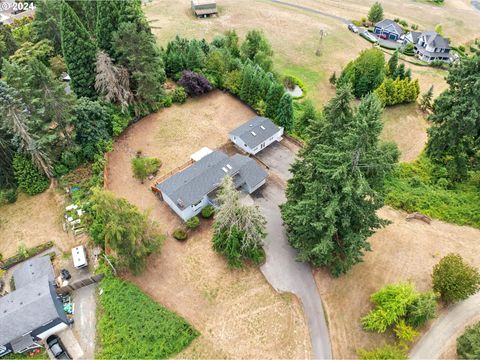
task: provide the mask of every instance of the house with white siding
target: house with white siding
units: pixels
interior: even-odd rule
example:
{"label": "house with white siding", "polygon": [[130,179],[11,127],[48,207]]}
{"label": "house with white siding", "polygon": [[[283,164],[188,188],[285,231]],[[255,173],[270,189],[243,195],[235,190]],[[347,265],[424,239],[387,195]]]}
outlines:
{"label": "house with white siding", "polygon": [[436,32],[434,31],[428,31],[426,32],[409,32],[404,38],[404,46],[411,42],[414,46],[416,56],[421,60],[426,62],[439,61],[449,62],[452,60],[450,52],[451,48],[448,40]]}
{"label": "house with white siding", "polygon": [[244,151],[250,154],[254,155],[266,148],[271,144],[282,140],[284,129],[274,124],[270,119],[264,117],[256,116],[229,133],[229,137],[231,141]]}
{"label": "house with white siding", "polygon": [[202,209],[208,205],[215,205],[215,194],[225,176],[231,176],[236,188],[250,194],[262,186],[266,181],[267,175],[266,171],[257,164],[255,160],[243,155],[237,154],[229,156],[220,151],[214,151],[207,154],[190,166],[156,185],[156,189],[160,193],[162,198],[177,215],[185,221],[200,213]]}

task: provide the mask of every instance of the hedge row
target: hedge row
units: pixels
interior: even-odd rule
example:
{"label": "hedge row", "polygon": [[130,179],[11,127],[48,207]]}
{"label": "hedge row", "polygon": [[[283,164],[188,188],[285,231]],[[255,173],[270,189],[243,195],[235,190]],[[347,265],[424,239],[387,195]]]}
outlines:
{"label": "hedge row", "polygon": [[13,256],[0,263],[0,269],[6,270],[21,262],[26,260],[54,246],[54,244],[51,240],[47,242],[39,245],[35,247],[29,248],[24,251],[20,252]]}

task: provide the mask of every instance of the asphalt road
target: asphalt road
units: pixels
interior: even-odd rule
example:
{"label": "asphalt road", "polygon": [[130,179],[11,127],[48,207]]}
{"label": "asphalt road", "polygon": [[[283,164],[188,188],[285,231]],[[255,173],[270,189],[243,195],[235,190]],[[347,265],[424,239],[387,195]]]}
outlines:
{"label": "asphalt road", "polygon": [[410,351],[409,359],[437,359],[443,352],[448,344],[462,334],[466,324],[470,323],[476,319],[480,319],[480,293],[478,293],[466,300],[449,307],[447,312],[435,321],[433,325],[430,329]]}
{"label": "asphalt road", "polygon": [[329,333],[320,296],[313,277],[310,266],[296,261],[296,251],[289,245],[278,206],[286,201],[284,193],[285,181],[291,176],[288,170],[296,155],[284,146],[278,143],[270,146],[261,153],[258,157],[270,167],[270,171],[274,173],[263,188],[254,194],[253,199],[260,208],[267,219],[267,236],[264,247],[267,256],[266,263],[261,267],[261,271],[269,282],[277,291],[294,293],[301,300],[308,323],[312,347],[312,358],[317,359],[332,359],[332,354]]}

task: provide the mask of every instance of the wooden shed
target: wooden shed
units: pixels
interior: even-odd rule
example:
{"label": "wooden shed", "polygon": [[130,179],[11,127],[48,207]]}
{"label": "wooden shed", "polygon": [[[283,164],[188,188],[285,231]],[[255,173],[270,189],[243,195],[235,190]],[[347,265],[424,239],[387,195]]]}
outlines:
{"label": "wooden shed", "polygon": [[216,0],[191,0],[191,5],[192,9],[196,16],[201,17],[205,17],[218,14],[217,13],[217,9]]}

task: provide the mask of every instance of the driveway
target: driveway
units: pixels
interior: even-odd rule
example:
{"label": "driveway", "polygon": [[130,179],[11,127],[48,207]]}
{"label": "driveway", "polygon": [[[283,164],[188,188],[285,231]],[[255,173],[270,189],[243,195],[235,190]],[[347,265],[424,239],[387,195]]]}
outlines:
{"label": "driveway", "polygon": [[253,195],[254,201],[261,209],[267,220],[267,235],[264,247],[267,256],[265,264],[261,267],[261,271],[269,282],[277,291],[294,293],[301,300],[308,323],[312,346],[312,358],[317,359],[331,359],[332,355],[329,333],[320,296],[313,277],[310,266],[296,261],[296,251],[289,245],[281,217],[279,205],[287,201],[284,194],[285,188],[285,182],[291,175],[288,170],[295,157],[295,153],[280,143],[274,143],[259,154],[258,158],[270,167],[270,171],[276,175],[268,180],[266,185]]}
{"label": "driveway", "polygon": [[413,348],[410,352],[409,359],[436,359],[442,354],[448,344],[462,334],[466,324],[472,323],[476,319],[480,319],[480,293],[476,294],[466,300],[449,307],[446,313],[436,320],[430,329]]}

